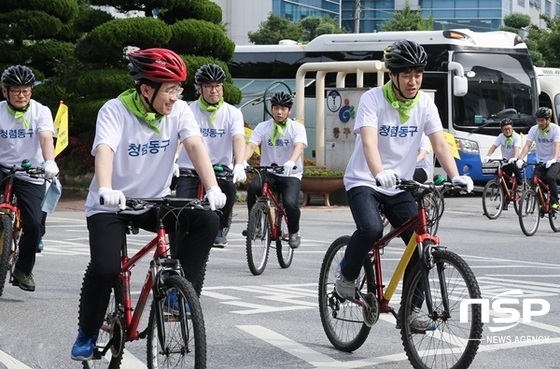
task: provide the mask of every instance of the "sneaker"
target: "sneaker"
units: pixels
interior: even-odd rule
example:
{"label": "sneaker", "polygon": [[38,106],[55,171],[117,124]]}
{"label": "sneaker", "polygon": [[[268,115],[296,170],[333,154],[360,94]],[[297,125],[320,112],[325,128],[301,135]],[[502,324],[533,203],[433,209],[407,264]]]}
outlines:
{"label": "sneaker", "polygon": [[291,248],[294,249],[298,248],[300,246],[301,238],[299,235],[299,233],[293,233],[289,235],[289,240],[288,242]]}
{"label": "sneaker", "polygon": [[224,248],[227,244],[228,242],[226,237],[224,236],[223,235],[222,230],[220,230],[213,244],[213,247]]}
{"label": "sneaker", "polygon": [[351,300],[355,299],[356,294],[356,290],[355,281],[346,279],[342,274],[340,264],[339,265],[336,272],[336,279],[335,290],[339,297],[346,299]]}
{"label": "sneaker", "polygon": [[20,269],[15,269],[12,275],[12,285],[16,286],[25,291],[34,291],[36,286],[33,278],[33,274],[32,273],[28,274],[23,273]]}
{"label": "sneaker", "polygon": [[551,209],[554,211],[558,211],[560,207],[560,205],[557,203],[555,203],[551,205]]}
{"label": "sneaker", "polygon": [[71,359],[78,361],[84,361],[91,360],[93,357],[94,347],[98,337],[98,333],[91,336],[87,336],[82,330],[79,330],[77,338],[72,348],[71,353]]}
{"label": "sneaker", "polygon": [[[179,315],[180,311],[179,307],[179,303],[176,290],[170,290],[164,302],[164,311],[172,315]],[[189,316],[190,318],[190,309],[188,304],[186,300],[184,303],[185,305],[185,310],[188,318]]]}
{"label": "sneaker", "polygon": [[44,248],[44,245],[42,240],[41,240],[38,245],[37,249],[36,250],[37,253],[41,253]]}
{"label": "sneaker", "polygon": [[418,307],[414,307],[410,319],[410,326],[413,330],[421,332],[428,331],[432,331],[436,329],[436,325],[434,321],[425,314],[421,312]]}

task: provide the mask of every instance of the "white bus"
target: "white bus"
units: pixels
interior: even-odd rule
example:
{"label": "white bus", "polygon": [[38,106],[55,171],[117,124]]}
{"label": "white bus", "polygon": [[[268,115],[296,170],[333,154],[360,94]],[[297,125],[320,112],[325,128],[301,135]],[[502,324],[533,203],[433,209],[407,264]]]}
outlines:
{"label": "white bus", "polygon": [[[268,86],[272,81],[280,80],[293,86],[297,70],[304,63],[315,62],[382,60],[384,48],[398,40],[407,39],[416,41],[423,45],[428,55],[428,63],[424,75],[423,89],[434,91],[434,97],[445,129],[455,137],[460,156],[457,162],[460,173],[470,175],[478,186],[494,177],[495,168],[480,163],[498,134],[501,118],[511,118],[514,122],[514,129],[520,133],[526,133],[535,122],[533,114],[538,105],[538,84],[535,70],[526,46],[521,37],[515,34],[499,31],[483,33],[462,29],[461,30],[419,31],[324,35],[317,37],[305,46],[290,44],[237,46],[229,68],[237,86]],[[460,63],[468,82],[468,92],[462,96],[454,96],[454,72],[448,68],[450,62]],[[313,137],[314,123],[312,105],[305,102],[306,108],[311,106],[311,111],[305,111],[305,121],[308,131],[308,139]],[[314,98],[315,92],[312,74],[306,84],[306,100]],[[327,75],[326,88],[335,87],[335,75]],[[376,76],[365,77],[367,87],[374,87],[377,80]],[[246,108],[253,107],[250,103],[243,110],[246,119],[252,126],[251,114]],[[311,139],[306,155],[311,158],[315,141]],[[346,81],[346,87],[353,87],[351,75]],[[259,88],[255,88],[251,93],[257,97]]]}
{"label": "white bus", "polygon": [[560,68],[545,68],[535,67],[540,85],[539,106],[545,106],[551,108],[553,111],[552,121],[557,124],[559,123],[560,107]]}

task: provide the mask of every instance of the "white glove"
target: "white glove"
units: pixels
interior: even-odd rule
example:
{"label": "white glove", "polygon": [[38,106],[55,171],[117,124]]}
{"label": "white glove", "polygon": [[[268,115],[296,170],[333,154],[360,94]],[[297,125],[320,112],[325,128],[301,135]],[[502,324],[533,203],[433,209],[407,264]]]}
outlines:
{"label": "white glove", "polygon": [[387,188],[391,188],[395,186],[396,184],[397,177],[396,173],[392,170],[390,169],[386,169],[388,170],[384,170],[376,175],[375,178],[379,183],[381,187]]}
{"label": "white glove", "polygon": [[175,157],[173,167],[173,176],[175,177],[179,177],[180,175],[180,171],[179,166],[177,162],[179,154],[175,154]]}
{"label": "white glove", "polygon": [[59,169],[57,165],[54,160],[48,160],[42,163],[42,168],[44,172],[44,177],[48,179],[50,179],[54,177],[59,173]]}
{"label": "white glove", "polygon": [[523,167],[524,163],[525,162],[521,159],[519,159],[516,161],[516,165],[520,170]]}
{"label": "white glove", "polygon": [[101,187],[99,190],[99,196],[104,200],[102,205],[112,207],[119,207],[120,210],[125,210],[126,206],[126,199],[122,191],[116,190],[109,188],[105,187]]}
{"label": "white glove", "polygon": [[490,160],[490,156],[485,156],[483,159],[483,163],[488,163]]}
{"label": "white glove", "polygon": [[287,160],[283,165],[283,173],[288,176],[290,176],[293,170],[294,165],[295,167],[295,162],[291,160]]}
{"label": "white glove", "polygon": [[508,164],[512,164],[516,163],[517,159],[518,158],[513,157],[508,160]]}
{"label": "white glove", "polygon": [[233,181],[234,183],[241,182],[241,183],[246,181],[247,176],[246,176],[244,164],[235,164],[233,170]]}
{"label": "white glove", "polygon": [[223,208],[225,205],[227,200],[226,195],[222,193],[222,191],[219,186],[214,186],[209,189],[206,192],[205,198],[209,201],[210,209],[214,211],[214,210]]}
{"label": "white glove", "polygon": [[557,162],[557,160],[558,159],[555,158],[551,159],[547,161],[545,166],[547,169],[551,167],[551,166]]}
{"label": "white glove", "polygon": [[456,186],[460,186],[465,187],[467,192],[470,193],[474,189],[474,185],[472,180],[469,176],[463,175],[461,176],[457,176],[452,179],[452,184]]}

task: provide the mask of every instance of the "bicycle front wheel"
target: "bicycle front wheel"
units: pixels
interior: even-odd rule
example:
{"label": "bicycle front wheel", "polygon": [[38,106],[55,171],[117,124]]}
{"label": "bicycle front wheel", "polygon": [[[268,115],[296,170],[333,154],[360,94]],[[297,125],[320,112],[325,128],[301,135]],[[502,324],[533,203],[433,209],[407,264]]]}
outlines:
{"label": "bicycle front wheel", "polygon": [[560,232],[560,213],[557,211],[551,210],[549,213],[549,221],[551,228],[554,232]]}
{"label": "bicycle front wheel", "polygon": [[539,226],[541,216],[540,212],[541,210],[537,192],[533,189],[529,189],[524,192],[519,201],[519,221],[522,232],[527,236],[531,236],[535,234]]}
{"label": "bicycle front wheel", "polygon": [[153,299],[148,328],[147,349],[148,369],[166,368],[193,368],[202,369],[206,368],[206,357],[207,351],[204,321],[201,305],[194,289],[190,282],[181,276],[174,275],[163,280],[166,292],[165,297],[159,300]]}
{"label": "bicycle front wheel", "polygon": [[0,297],[3,293],[5,284],[8,273],[11,269],[11,265],[10,261],[11,255],[13,251],[13,228],[12,217],[7,214],[2,214],[0,217],[0,249]]}
{"label": "bicycle front wheel", "polygon": [[249,268],[254,275],[258,275],[262,274],[266,266],[271,242],[269,226],[269,207],[263,202],[256,202],[251,209],[248,222],[246,242],[246,255]]}
{"label": "bicycle front wheel", "polygon": [[282,268],[288,268],[291,264],[293,259],[294,249],[288,244],[289,238],[289,233],[287,224],[286,219],[280,212],[277,212],[277,218],[279,226],[277,230],[276,247],[276,251],[277,257],[279,264]]}
{"label": "bicycle front wheel", "polygon": [[[428,269],[423,263],[418,263],[408,277],[404,285],[399,318],[404,349],[413,367],[419,369],[468,368],[476,354],[481,340],[483,327],[480,304],[470,304],[463,306],[461,302],[468,299],[477,299],[481,297],[479,285],[472,271],[465,261],[456,254],[445,250],[434,250],[433,255],[434,266]],[[466,309],[468,319],[464,322],[462,309]],[[419,324],[430,328],[419,330]],[[419,318],[422,323],[418,323]]]}
{"label": "bicycle front wheel", "polygon": [[[342,236],[335,240],[329,247],[322,263],[318,288],[320,316],[323,328],[329,340],[337,350],[349,352],[356,350],[365,342],[371,329],[364,321],[364,312],[362,307],[356,303],[339,298],[334,292],[338,267],[344,255],[350,236]],[[368,257],[357,280],[365,282],[358,286],[364,294],[369,293],[375,294],[373,269]]]}
{"label": "bicycle front wheel", "polygon": [[488,181],[483,190],[482,199],[483,210],[485,215],[490,219],[497,219],[500,215],[502,211],[505,199],[503,189],[500,181],[497,177],[489,181]]}
{"label": "bicycle front wheel", "polygon": [[[124,305],[124,296],[120,282],[117,282],[112,290],[108,306],[101,326],[98,334],[98,338],[95,346],[94,355],[92,360],[84,361],[82,363],[84,369],[119,369],[121,364],[124,348],[124,337],[125,333],[124,322],[121,314],[121,310]],[[85,274],[91,273],[89,264]],[[79,303],[82,304],[81,298]]]}

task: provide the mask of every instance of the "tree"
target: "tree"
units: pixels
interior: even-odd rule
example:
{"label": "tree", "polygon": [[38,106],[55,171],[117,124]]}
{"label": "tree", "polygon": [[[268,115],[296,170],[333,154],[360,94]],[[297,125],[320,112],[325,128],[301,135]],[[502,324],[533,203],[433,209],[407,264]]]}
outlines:
{"label": "tree", "polygon": [[421,11],[412,10],[408,1],[408,0],[405,3],[403,10],[395,11],[395,17],[386,21],[381,25],[382,31],[405,31],[428,30],[433,30],[434,19],[431,15],[428,19],[423,17]]}
{"label": "tree", "polygon": [[278,44],[279,41],[285,39],[294,40],[298,40],[301,38],[303,31],[301,25],[291,23],[288,19],[269,13],[267,19],[259,24],[259,28],[258,31],[252,32],[248,32],[248,37],[251,42],[255,44]]}

